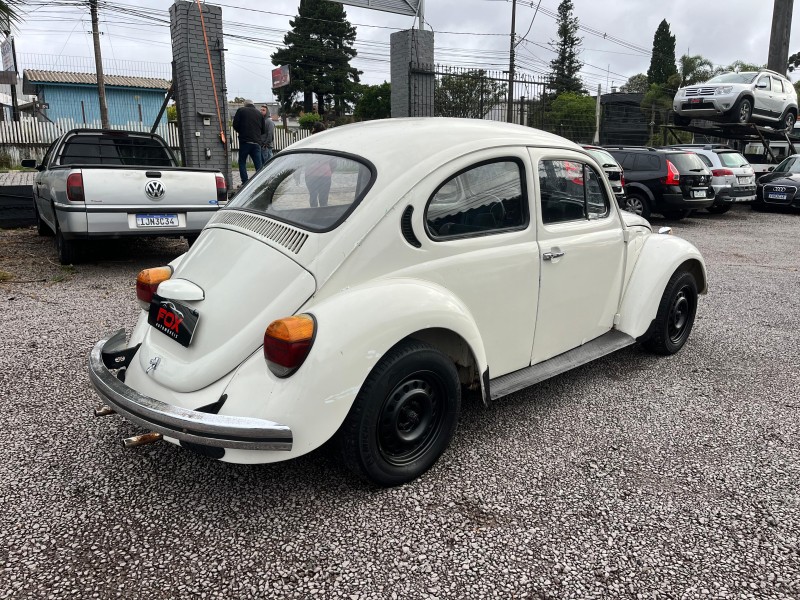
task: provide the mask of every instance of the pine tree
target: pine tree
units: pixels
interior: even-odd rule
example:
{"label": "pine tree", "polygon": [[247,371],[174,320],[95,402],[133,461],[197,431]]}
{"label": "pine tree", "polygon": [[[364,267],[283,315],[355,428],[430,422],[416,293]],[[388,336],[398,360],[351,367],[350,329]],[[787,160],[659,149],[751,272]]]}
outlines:
{"label": "pine tree", "polygon": [[358,54],[354,47],[356,29],[347,20],[343,5],[325,0],[300,0],[297,17],[290,21],[291,30],[284,35],[284,47],[271,54],[273,65],[286,65],[290,67],[291,83],[276,93],[283,101],[284,105],[290,105],[295,94],[299,92],[303,93],[304,109],[307,113],[312,111],[313,97],[317,98],[318,112],[323,113],[328,100],[332,98],[336,115],[343,114],[346,103],[354,98],[361,72],[350,65],[350,60]]}
{"label": "pine tree", "polygon": [[551,85],[556,95],[566,92],[572,92],[578,94],[584,93],[583,84],[578,73],[582,69],[583,65],[579,58],[580,49],[582,44],[582,39],[577,36],[579,25],[578,19],[574,16],[572,0],[562,0],[558,7],[558,41],[550,43],[557,55],[551,62]]}
{"label": "pine tree", "polygon": [[671,34],[670,25],[666,20],[662,20],[657,29],[654,36],[652,54],[650,66],[647,73],[648,80],[650,84],[666,85],[671,77],[678,74],[675,54],[676,40],[675,36]]}

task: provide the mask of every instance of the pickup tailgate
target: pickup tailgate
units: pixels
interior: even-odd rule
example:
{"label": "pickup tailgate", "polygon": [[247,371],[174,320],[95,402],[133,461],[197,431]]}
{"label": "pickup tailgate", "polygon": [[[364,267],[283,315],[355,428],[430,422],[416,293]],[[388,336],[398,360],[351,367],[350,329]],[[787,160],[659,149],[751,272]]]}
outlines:
{"label": "pickup tailgate", "polygon": [[147,212],[151,209],[160,211],[166,208],[181,208],[185,210],[191,207],[196,207],[207,210],[209,206],[217,207],[217,193],[215,172],[180,168],[133,168],[81,167],[85,199],[88,208],[93,205],[135,207],[136,211]]}

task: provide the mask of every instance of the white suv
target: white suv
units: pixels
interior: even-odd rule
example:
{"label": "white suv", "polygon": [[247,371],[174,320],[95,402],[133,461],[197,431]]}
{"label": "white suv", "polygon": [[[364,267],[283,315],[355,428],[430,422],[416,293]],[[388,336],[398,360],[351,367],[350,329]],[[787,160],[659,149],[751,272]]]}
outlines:
{"label": "white suv", "polygon": [[693,118],[724,121],[741,124],[753,121],[770,125],[777,128],[791,130],[796,122],[798,112],[797,95],[791,82],[785,77],[774,71],[763,69],[757,72],[728,72],[714,77],[704,83],[679,89],[673,101],[676,125],[688,125]]}

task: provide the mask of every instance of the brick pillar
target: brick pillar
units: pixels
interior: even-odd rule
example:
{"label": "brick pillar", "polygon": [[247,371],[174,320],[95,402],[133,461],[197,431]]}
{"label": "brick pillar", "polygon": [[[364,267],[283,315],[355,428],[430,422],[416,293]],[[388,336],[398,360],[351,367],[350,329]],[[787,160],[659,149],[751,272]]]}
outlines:
{"label": "brick pillar", "polygon": [[[220,7],[201,3],[206,36],[204,37],[198,5],[193,1],[177,0],[170,7],[170,22],[174,69],[173,84],[178,108],[179,128],[181,135],[181,148],[183,163],[186,167],[217,169],[224,173],[230,190],[231,183],[229,143],[223,144],[220,139],[220,123],[227,140],[228,124],[225,75],[223,50],[222,11]],[[205,42],[207,38],[219,106],[219,118],[215,101]]]}
{"label": "brick pillar", "polygon": [[434,32],[426,30],[411,29],[392,33],[390,37],[391,101],[391,117],[434,116]]}

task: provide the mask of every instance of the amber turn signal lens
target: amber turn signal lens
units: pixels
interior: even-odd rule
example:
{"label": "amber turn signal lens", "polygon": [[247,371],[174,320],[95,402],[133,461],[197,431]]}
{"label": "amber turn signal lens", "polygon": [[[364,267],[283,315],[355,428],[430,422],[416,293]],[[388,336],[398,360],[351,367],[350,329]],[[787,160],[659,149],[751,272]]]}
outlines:
{"label": "amber turn signal lens", "polygon": [[173,271],[172,266],[164,266],[162,267],[153,268],[142,270],[137,277],[136,286],[137,298],[141,301],[147,304],[151,302],[159,284],[171,278]]}
{"label": "amber turn signal lens", "polygon": [[266,330],[264,336],[264,355],[271,372],[278,377],[287,377],[296,371],[302,364],[310,351],[315,335],[316,323],[314,317],[306,314],[302,314],[273,321]]}

